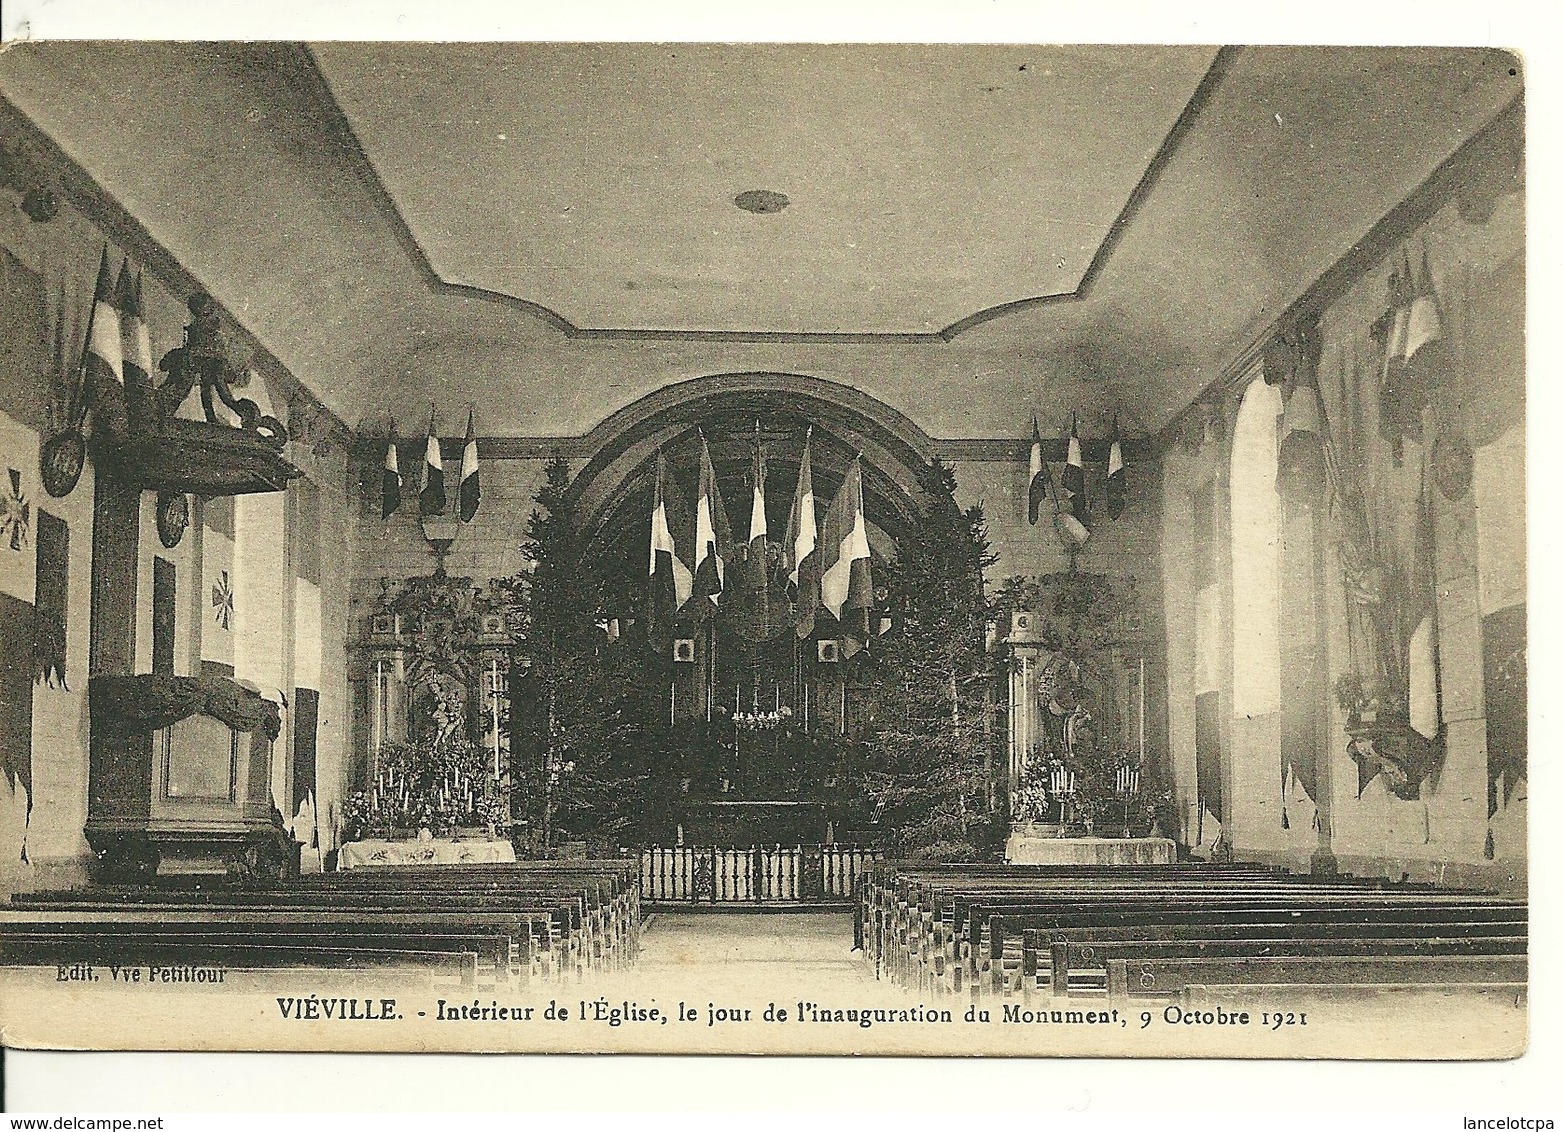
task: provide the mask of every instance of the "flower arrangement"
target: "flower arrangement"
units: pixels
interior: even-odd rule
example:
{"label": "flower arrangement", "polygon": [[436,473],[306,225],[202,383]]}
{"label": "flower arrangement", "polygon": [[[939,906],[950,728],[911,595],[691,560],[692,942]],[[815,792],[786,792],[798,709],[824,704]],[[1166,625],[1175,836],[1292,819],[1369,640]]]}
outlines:
{"label": "flower arrangement", "polygon": [[1339,706],[1349,717],[1352,724],[1363,723],[1372,724],[1384,717],[1394,718],[1405,717],[1406,703],[1402,696],[1374,681],[1366,683],[1356,674],[1344,674],[1336,680],[1335,691]]}
{"label": "flower arrangement", "polygon": [[458,735],[407,745],[388,745],[380,749],[380,766],[368,789],[355,792],[342,804],[344,830],[349,839],[389,835],[396,830],[428,829],[436,835],[446,835],[459,828],[481,828],[497,832],[508,828],[510,820],[509,782],[495,778],[488,754]]}
{"label": "flower arrangement", "polygon": [[1147,834],[1172,816],[1172,791],[1153,768],[1138,763],[1129,751],[1104,751],[1100,756],[1050,760],[1039,758],[1029,762],[1019,782],[1016,799],[1016,816],[1019,820],[1057,825],[1060,833],[1094,831],[1099,822],[1120,823],[1125,836]]}

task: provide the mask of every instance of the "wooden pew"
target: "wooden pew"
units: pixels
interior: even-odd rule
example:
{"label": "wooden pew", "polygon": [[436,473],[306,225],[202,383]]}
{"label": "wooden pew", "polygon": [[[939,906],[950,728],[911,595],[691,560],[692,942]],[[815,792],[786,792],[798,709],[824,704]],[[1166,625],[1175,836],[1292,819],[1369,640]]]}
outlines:
{"label": "wooden pew", "polygon": [[856,940],[877,972],[918,990],[1011,993],[1051,989],[1054,962],[1062,964],[1059,991],[1106,993],[1107,971],[1101,964],[1082,970],[1111,946],[1114,960],[1198,961],[1239,966],[1258,955],[1315,963],[1314,972],[1362,973],[1382,951],[1390,964],[1381,985],[1416,955],[1452,961],[1428,967],[1428,977],[1476,978],[1486,969],[1469,965],[1496,956],[1508,963],[1498,983],[1507,985],[1526,946],[1526,907],[1482,894],[1369,878],[1292,876],[1273,869],[1180,866],[1057,868],[998,866],[928,866],[887,863],[869,871],[861,893]]}
{"label": "wooden pew", "polygon": [[[170,924],[210,936],[247,932],[276,941],[279,947],[322,948],[313,926],[329,923],[331,940],[348,940],[366,952],[398,950],[411,954],[435,937],[448,947],[462,933],[479,954],[498,954],[492,963],[500,981],[582,976],[588,969],[632,963],[640,943],[639,872],[631,863],[617,862],[541,862],[522,865],[367,870],[323,876],[268,892],[212,888],[198,880],[152,887],[109,887],[17,897],[0,917],[0,927],[30,927],[37,947],[82,935],[101,947],[117,937],[143,938],[143,949],[153,941],[147,923]],[[340,957],[322,950],[327,965]],[[170,947],[183,944],[167,936]]]}
{"label": "wooden pew", "polygon": [[1391,955],[1355,956],[1333,955],[1278,955],[1244,956],[1240,962],[1231,957],[1128,958],[1123,956],[1106,959],[1106,993],[1111,1002],[1183,998],[1189,986],[1333,985],[1370,986],[1446,985],[1525,985],[1529,966],[1525,955]]}

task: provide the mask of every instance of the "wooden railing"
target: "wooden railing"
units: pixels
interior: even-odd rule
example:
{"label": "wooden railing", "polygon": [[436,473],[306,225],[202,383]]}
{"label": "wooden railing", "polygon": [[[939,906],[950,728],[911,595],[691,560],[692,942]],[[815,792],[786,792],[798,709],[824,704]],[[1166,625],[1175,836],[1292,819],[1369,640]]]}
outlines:
{"label": "wooden railing", "polygon": [[642,848],[639,853],[642,899],[650,902],[708,904],[800,903],[805,904],[845,902],[855,897],[861,874],[882,855],[877,849],[843,845],[775,846],[745,848],[676,846]]}

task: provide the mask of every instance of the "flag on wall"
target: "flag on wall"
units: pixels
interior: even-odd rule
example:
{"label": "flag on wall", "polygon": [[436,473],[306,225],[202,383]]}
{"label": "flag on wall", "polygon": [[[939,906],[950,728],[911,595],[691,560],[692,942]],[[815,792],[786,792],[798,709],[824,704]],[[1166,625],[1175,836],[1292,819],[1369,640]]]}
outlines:
{"label": "flag on wall", "polygon": [[693,582],[693,592],[696,598],[710,598],[697,604],[706,609],[718,602],[725,585],[725,558],[731,551],[731,538],[725,509],[711,461],[708,443],[702,434],[696,513],[696,566]]}
{"label": "flag on wall", "polygon": [[1043,457],[1041,440],[1037,420],[1034,414],[1032,442],[1030,452],[1028,490],[1028,522],[1034,525],[1038,522],[1041,506],[1048,494],[1049,475]]}
{"label": "flag on wall", "polygon": [[816,612],[820,597],[818,572],[819,560],[817,547],[818,535],[815,498],[812,487],[811,452],[812,428],[806,435],[798,480],[791,506],[785,548],[788,558],[789,582],[794,589],[797,610],[796,633],[800,639],[809,637],[813,632]]}
{"label": "flag on wall", "polygon": [[1438,642],[1433,524],[1431,511],[1424,496],[1419,503],[1408,608],[1407,682],[1409,723],[1417,733],[1430,740],[1437,736],[1440,725]]}
{"label": "flag on wall", "polygon": [[1442,324],[1425,248],[1420,261],[1420,270],[1414,272],[1407,252],[1403,251],[1404,268],[1409,298],[1403,326],[1403,337],[1401,343],[1401,356],[1407,366],[1415,365],[1424,348],[1435,344],[1443,338]]}
{"label": "flag on wall", "polygon": [[1068,511],[1081,526],[1089,529],[1084,465],[1074,417],[1068,439],[1066,464],[1061,474],[1060,493]]}
{"label": "flag on wall", "polygon": [[474,431],[474,414],[470,407],[458,489],[458,510],[462,522],[471,522],[477,512],[481,496],[477,444]]}
{"label": "flag on wall", "polygon": [[432,410],[425,448],[424,482],[419,496],[420,513],[425,516],[433,516],[443,514],[446,504],[445,481],[439,439],[435,431],[435,418]]}
{"label": "flag on wall", "polygon": [[1123,513],[1127,504],[1127,477],[1122,452],[1121,438],[1115,421],[1108,457],[1106,484],[1106,509],[1110,519],[1117,520]]}
{"label": "flag on wall", "polygon": [[84,360],[84,382],[88,404],[92,408],[94,426],[111,435],[124,436],[128,430],[123,373],[123,354],[120,313],[115,304],[115,288],[109,265],[108,251],[105,246],[102,255],[89,322]]}
{"label": "flag on wall", "polygon": [[752,488],[752,501],[748,540],[750,560],[759,559],[763,564],[766,553],[768,533],[765,504],[766,463],[760,440],[759,423],[757,418],[751,470]]}
{"label": "flag on wall", "polygon": [[840,621],[847,632],[862,639],[869,638],[868,616],[874,601],[869,548],[863,502],[861,458],[854,459],[838,492],[829,505],[821,531],[822,569],[820,579],[821,605]]}
{"label": "flag on wall", "polygon": [[399,509],[401,503],[402,479],[399,469],[394,420],[392,421],[385,456],[381,490],[381,500],[382,520],[387,519]]}
{"label": "flag on wall", "polygon": [[1209,812],[1219,823],[1226,820],[1223,785],[1220,715],[1220,692],[1208,691],[1197,694],[1195,700],[1195,735],[1197,798],[1202,811]]}
{"label": "flag on wall", "polygon": [[142,277],[139,271],[133,279],[127,261],[122,263],[116,286],[116,303],[121,313],[120,323],[122,370],[130,419],[143,428],[153,423],[154,396],[152,382],[153,367],[148,330],[142,311]]}
{"label": "flag on wall", "polygon": [[1276,483],[1278,494],[1290,512],[1303,513],[1325,503],[1328,491],[1326,458],[1321,433],[1321,408],[1318,391],[1314,386],[1298,384],[1288,398],[1282,414],[1282,438],[1279,445]]}
{"label": "flag on wall", "polygon": [[26,812],[20,855],[22,861],[28,861],[27,841],[34,801],[32,744],[34,671],[33,658],[34,609],[33,605],[0,590],[0,767],[14,796],[19,789],[26,794]]}
{"label": "flag on wall", "polygon": [[291,797],[293,810],[289,824],[294,840],[305,847],[320,847],[319,817],[318,757],[323,637],[321,579],[321,505],[318,487],[303,478],[288,489],[290,556],[294,570],[293,740],[291,754]]}
{"label": "flag on wall", "polygon": [[751,506],[746,557],[743,569],[744,609],[745,633],[764,640],[770,630],[770,603],[768,561],[769,544],[765,494],[767,468],[757,418],[751,460]]}
{"label": "flag on wall", "polygon": [[656,461],[654,497],[651,519],[649,570],[652,592],[649,606],[652,633],[663,631],[670,626],[673,615],[687,603],[692,593],[693,576],[688,566],[679,556],[669,521],[666,491],[666,462],[660,449]]}

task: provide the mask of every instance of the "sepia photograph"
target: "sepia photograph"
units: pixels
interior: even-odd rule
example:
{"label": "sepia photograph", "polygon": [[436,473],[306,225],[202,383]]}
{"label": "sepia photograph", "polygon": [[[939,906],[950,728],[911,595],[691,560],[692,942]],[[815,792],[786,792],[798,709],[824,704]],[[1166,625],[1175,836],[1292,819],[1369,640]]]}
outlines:
{"label": "sepia photograph", "polygon": [[12,40],[0,54],[0,1008],[4,1045],[35,1049],[1486,1060],[1521,1057],[1529,1038],[1525,60],[1497,47],[695,42],[322,41]]}

